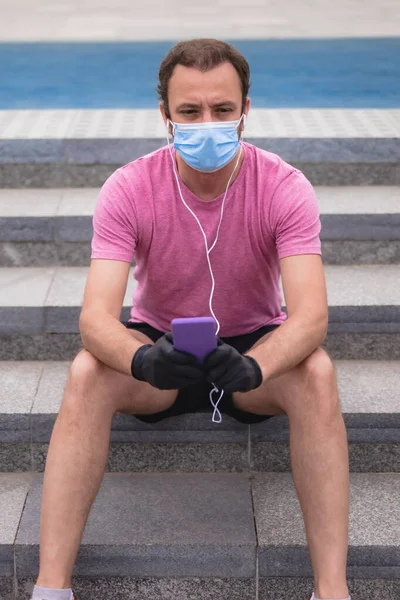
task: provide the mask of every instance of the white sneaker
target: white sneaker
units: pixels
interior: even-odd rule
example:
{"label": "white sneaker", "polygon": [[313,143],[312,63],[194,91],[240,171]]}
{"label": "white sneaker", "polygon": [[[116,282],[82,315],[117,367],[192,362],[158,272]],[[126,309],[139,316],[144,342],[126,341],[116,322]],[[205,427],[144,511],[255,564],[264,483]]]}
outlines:
{"label": "white sneaker", "polygon": [[[308,599],[309,600],[315,600],[314,591]],[[349,596],[350,600],[352,600],[352,598],[350,594]]]}

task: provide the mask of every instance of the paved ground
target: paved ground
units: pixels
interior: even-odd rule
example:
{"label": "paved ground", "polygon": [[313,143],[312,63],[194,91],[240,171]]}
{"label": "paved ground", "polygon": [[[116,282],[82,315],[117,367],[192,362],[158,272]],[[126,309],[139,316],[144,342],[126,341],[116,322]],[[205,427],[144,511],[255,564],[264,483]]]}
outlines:
{"label": "paved ground", "polygon": [[[104,139],[161,139],[166,141],[166,130],[158,109],[141,110],[81,110],[0,110],[0,141],[15,140]],[[251,108],[246,126],[244,139],[259,138],[377,138],[400,139],[400,109],[384,110],[375,109],[365,110],[344,109],[332,110],[306,109],[263,109]],[[6,147],[7,156],[0,154],[0,163],[12,161],[12,156],[16,157],[16,148]],[[393,160],[395,148],[391,148]],[[24,145],[25,157],[28,149]],[[51,149],[48,145],[47,152]]]}
{"label": "paved ground", "polygon": [[148,0],[144,2],[137,0],[89,0],[66,0],[59,2],[47,0],[2,0],[0,4],[0,41],[99,40],[170,40],[196,36],[210,36],[239,39],[251,39],[296,37],[305,38],[333,37],[400,36],[400,13],[398,0],[305,0],[301,3],[297,0],[207,0],[200,2],[189,2],[185,0]]}

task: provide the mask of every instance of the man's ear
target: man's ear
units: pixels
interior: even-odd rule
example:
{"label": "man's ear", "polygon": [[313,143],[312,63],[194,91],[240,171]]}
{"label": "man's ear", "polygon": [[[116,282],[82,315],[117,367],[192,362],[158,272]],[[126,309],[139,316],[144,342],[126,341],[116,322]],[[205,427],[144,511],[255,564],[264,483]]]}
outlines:
{"label": "man's ear", "polygon": [[240,125],[240,131],[239,129],[240,135],[242,135],[245,128],[245,120],[247,124],[248,115],[250,108],[251,101],[249,97],[247,97],[245,103],[243,111],[243,113],[245,116]]}
{"label": "man's ear", "polygon": [[[169,118],[166,113],[165,106],[164,102],[162,100],[159,105],[161,115],[163,119],[165,126],[167,126],[167,123]],[[168,131],[171,136],[172,134],[172,128],[170,124],[168,126]]]}
{"label": "man's ear", "polygon": [[165,124],[167,123],[167,117],[165,111],[164,103],[162,100],[159,104],[160,112]]}

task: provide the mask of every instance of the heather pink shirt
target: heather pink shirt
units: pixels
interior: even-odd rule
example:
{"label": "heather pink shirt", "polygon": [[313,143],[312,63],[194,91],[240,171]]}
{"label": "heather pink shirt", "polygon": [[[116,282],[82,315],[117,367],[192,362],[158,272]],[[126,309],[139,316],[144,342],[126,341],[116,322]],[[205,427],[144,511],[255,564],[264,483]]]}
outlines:
{"label": "heather pink shirt", "polygon": [[[178,317],[208,316],[211,279],[207,264],[204,238],[196,221],[181,201],[173,171],[170,155],[166,146],[124,166],[113,173],[102,187],[93,219],[92,259],[111,259],[136,263],[134,274],[138,284],[134,294],[130,321],[144,321],[164,332],[171,330],[171,319]],[[238,176],[228,191],[218,242],[210,254],[215,280],[213,309],[220,323],[220,336],[235,336],[254,331],[264,325],[281,323],[285,321],[279,285],[280,270],[279,259],[298,254],[321,254],[319,210],[313,187],[303,174],[276,155],[243,141],[244,159]],[[180,179],[181,190],[186,202],[199,218],[211,247],[216,235],[223,196],[207,202],[198,199]]]}

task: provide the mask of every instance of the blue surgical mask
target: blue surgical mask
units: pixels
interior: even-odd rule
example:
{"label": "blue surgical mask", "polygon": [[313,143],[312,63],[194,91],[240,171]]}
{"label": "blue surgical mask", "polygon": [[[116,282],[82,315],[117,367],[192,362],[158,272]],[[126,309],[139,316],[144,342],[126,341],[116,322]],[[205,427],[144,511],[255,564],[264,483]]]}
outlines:
{"label": "blue surgical mask", "polygon": [[233,159],[239,148],[238,128],[242,120],[246,121],[246,116],[244,113],[240,120],[225,122],[183,123],[171,123],[174,137],[174,147],[181,157],[189,166],[198,171],[211,173],[220,170],[225,166]]}

